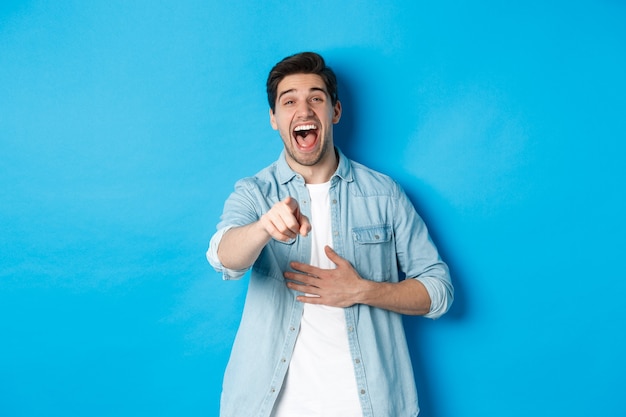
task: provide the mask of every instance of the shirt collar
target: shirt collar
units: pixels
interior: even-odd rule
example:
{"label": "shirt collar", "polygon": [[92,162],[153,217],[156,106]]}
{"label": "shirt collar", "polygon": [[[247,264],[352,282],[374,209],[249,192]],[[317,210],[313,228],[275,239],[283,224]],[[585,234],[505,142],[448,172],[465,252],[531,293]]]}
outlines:
{"label": "shirt collar", "polygon": [[[339,148],[335,147],[336,152],[339,159],[339,163],[336,171],[333,177],[337,177],[345,181],[349,182],[353,181],[352,166],[349,159],[345,157]],[[277,176],[280,183],[285,184],[290,181],[298,175],[295,171],[293,171],[286,161],[285,150],[283,149],[277,162]]]}

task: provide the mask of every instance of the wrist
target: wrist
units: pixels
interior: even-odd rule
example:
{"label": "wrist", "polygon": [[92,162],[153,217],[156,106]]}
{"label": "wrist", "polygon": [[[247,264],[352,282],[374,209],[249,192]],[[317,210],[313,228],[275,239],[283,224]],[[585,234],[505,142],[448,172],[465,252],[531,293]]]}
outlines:
{"label": "wrist", "polygon": [[360,284],[358,290],[356,294],[356,300],[355,304],[374,305],[375,303],[374,301],[377,293],[379,292],[380,283],[371,280],[360,278]]}

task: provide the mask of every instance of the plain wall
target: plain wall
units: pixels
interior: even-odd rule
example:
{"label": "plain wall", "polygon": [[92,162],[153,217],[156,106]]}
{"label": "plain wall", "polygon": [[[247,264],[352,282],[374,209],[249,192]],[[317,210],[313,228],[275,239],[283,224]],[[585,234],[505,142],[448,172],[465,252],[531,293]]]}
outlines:
{"label": "plain wall", "polygon": [[437,321],[413,317],[405,319],[424,417],[545,416],[625,416],[626,403],[626,291],[624,198],[626,125],[626,3],[617,0],[496,2],[340,1],[296,2],[270,1],[32,1],[4,1],[0,7],[0,415],[8,417],[71,416],[217,416],[222,375],[240,317],[247,281],[225,282],[208,266],[203,255],[235,180],[253,174],[277,158],[283,144],[270,126],[264,84],[270,66],[287,55],[304,50],[321,52],[339,76],[344,113],[335,139],[349,157],[395,177],[413,200],[450,267],[457,292],[453,310]]}

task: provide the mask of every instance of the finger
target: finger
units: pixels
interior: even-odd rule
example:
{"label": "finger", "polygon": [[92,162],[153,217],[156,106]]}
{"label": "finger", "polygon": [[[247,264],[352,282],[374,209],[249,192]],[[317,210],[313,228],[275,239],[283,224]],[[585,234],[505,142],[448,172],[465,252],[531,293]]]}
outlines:
{"label": "finger", "polygon": [[319,296],[308,296],[302,295],[304,296],[298,296],[296,297],[297,301],[304,303],[311,304],[319,304],[317,305],[324,304],[324,303],[323,299]]}
{"label": "finger", "polygon": [[300,233],[301,229],[301,225],[300,220],[301,215],[299,209],[299,207],[296,200],[288,196],[285,200],[276,204],[276,209],[282,220],[287,228],[296,235]]}
{"label": "finger", "polygon": [[315,276],[319,276],[321,271],[321,269],[308,264],[306,264],[298,262],[291,262],[290,264],[291,268],[297,271],[299,271],[308,275]]}
{"label": "finger", "polygon": [[297,200],[291,197],[288,197],[283,201],[289,210],[296,220],[297,224],[297,230],[292,229],[301,235],[306,237],[312,229],[312,227],[308,218],[308,217],[301,213]]}
{"label": "finger", "polygon": [[271,236],[278,238],[278,236],[287,238],[282,240],[288,240],[296,237],[300,230],[300,226],[289,205],[284,201],[279,201],[263,216],[265,221],[266,229]]}
{"label": "finger", "polygon": [[261,219],[266,230],[272,237],[279,240],[286,241],[292,239],[296,237],[296,233],[290,229],[285,223],[282,217],[274,211],[270,210]]}
{"label": "finger", "polygon": [[337,265],[343,261],[345,260],[335,252],[331,247],[327,245],[324,249],[327,257],[330,260]]}
{"label": "finger", "polygon": [[313,275],[297,273],[289,272],[285,272],[283,275],[285,279],[290,280],[290,282],[300,283],[311,286],[315,286],[315,285],[319,279]]}
{"label": "finger", "polygon": [[318,297],[320,297],[319,296],[315,294],[317,289],[316,287],[310,285],[294,283],[295,282],[289,282],[286,284],[289,289]]}
{"label": "finger", "polygon": [[299,210],[299,206],[297,200],[289,196],[283,200],[283,203],[288,207],[292,214],[294,214]]}
{"label": "finger", "polygon": [[300,225],[299,234],[305,237],[309,234],[308,233],[312,230],[312,227],[307,216],[301,214],[299,221]]}

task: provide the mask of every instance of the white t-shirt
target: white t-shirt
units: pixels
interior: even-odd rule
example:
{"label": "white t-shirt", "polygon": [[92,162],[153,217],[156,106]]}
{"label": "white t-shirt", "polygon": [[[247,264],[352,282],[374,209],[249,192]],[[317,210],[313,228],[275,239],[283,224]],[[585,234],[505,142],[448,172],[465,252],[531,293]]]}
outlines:
{"label": "white t-shirt", "polygon": [[[356,381],[348,340],[344,309],[320,305],[305,304],[300,329],[287,375],[272,415],[274,417],[362,417],[362,411],[358,397]],[[325,245],[332,246],[332,234],[329,195],[330,183],[323,184],[307,184],[311,199],[311,219],[312,231],[310,235],[312,242],[311,264],[320,268],[331,269],[336,267],[327,257],[324,251]]]}

